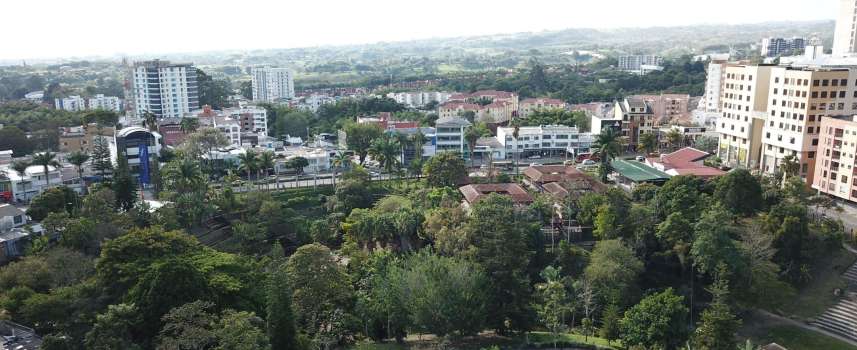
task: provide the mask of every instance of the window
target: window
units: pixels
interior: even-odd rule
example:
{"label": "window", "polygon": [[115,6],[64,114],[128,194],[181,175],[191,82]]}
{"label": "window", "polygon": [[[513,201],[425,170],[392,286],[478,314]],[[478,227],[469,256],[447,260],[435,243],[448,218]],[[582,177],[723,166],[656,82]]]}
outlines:
{"label": "window", "polygon": [[815,146],[819,145],[818,144],[818,139],[813,139],[812,141],[812,145]]}
{"label": "window", "polygon": [[839,98],[845,98],[846,91],[845,93],[844,89],[843,91],[840,91],[839,94]]}

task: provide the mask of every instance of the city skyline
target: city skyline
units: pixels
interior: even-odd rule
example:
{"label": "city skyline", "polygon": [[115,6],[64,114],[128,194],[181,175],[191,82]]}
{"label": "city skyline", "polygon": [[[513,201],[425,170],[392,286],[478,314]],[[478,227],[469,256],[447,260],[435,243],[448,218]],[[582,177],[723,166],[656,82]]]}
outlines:
{"label": "city skyline", "polygon": [[[146,6],[127,6],[102,0],[87,0],[75,2],[50,1],[46,3],[16,2],[4,5],[10,13],[37,14],[44,20],[35,24],[30,16],[9,16],[0,26],[4,48],[0,53],[0,59],[42,59],[81,56],[147,55],[169,53],[231,50],[273,49],[358,44],[438,38],[584,28],[604,29],[711,24],[739,24],[794,20],[832,20],[836,18],[838,0],[826,0],[818,4],[798,0],[741,2],[734,0],[724,0],[723,4],[702,11],[679,0],[661,0],[656,4],[619,0],[580,4],[555,4],[545,0],[529,1],[526,6],[504,2],[479,1],[460,3],[442,0],[416,10],[402,9],[400,4],[391,0],[379,0],[371,3],[331,0],[311,3],[269,4],[260,0],[247,0],[237,6],[195,1],[177,3],[158,0],[149,1]],[[729,11],[740,6],[743,11]]]}

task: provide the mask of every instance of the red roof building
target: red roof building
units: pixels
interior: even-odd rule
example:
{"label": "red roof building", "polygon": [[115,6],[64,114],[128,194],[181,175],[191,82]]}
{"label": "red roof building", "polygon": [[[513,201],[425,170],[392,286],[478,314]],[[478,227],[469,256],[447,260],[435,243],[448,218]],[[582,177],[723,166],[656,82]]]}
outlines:
{"label": "red roof building", "polygon": [[493,193],[494,193],[510,197],[515,204],[520,205],[526,205],[533,202],[533,198],[520,185],[513,183],[506,183],[502,184],[472,184],[464,186],[459,189],[463,195],[467,205],[472,205],[483,198]]}
{"label": "red roof building", "polygon": [[704,165],[704,159],[708,158],[712,154],[690,147],[686,147],[674,152],[656,157],[646,159],[646,165],[664,172],[672,176],[693,175],[703,178],[710,178],[720,176],[726,173],[722,170]]}

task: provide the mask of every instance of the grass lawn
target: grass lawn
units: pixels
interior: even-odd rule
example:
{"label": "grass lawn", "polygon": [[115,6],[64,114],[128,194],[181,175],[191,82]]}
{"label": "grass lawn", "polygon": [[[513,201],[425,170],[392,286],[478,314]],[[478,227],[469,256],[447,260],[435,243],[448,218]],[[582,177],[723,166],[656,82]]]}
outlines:
{"label": "grass lawn", "polygon": [[[526,336],[518,336],[513,338],[498,336],[490,332],[485,332],[478,336],[452,340],[446,347],[457,349],[470,349],[474,350],[487,349],[496,346],[501,349],[512,349],[527,348],[524,342],[529,341],[530,347],[552,347],[553,339],[549,332],[531,332]],[[367,342],[355,344],[352,349],[357,350],[374,350],[437,349],[439,340],[431,335],[424,335],[420,337],[410,334],[403,345],[394,342],[382,343]],[[556,338],[558,342],[567,345],[571,343],[595,345],[600,349],[618,349],[619,343],[615,342],[609,346],[606,339],[591,336],[586,339],[581,335],[569,333],[565,333]]]}
{"label": "grass lawn", "polygon": [[[605,339],[593,336],[585,337],[582,335],[570,333],[559,334],[558,342],[576,343],[583,344],[595,345],[601,348],[608,349],[617,349],[621,347],[618,341],[610,343]],[[529,342],[532,343],[553,344],[553,336],[547,332],[529,332]]]}
{"label": "grass lawn", "polygon": [[851,345],[836,339],[828,337],[822,334],[806,330],[793,326],[779,326],[769,329],[769,335],[771,341],[781,345],[791,350],[813,350],[817,349],[834,350],[857,350],[857,347]]}
{"label": "grass lawn", "polygon": [[782,306],[778,313],[788,317],[803,320],[816,317],[840,300],[833,293],[836,288],[844,289],[847,285],[841,274],[857,260],[857,256],[842,248],[837,253],[815,262],[812,274],[813,278],[809,284],[799,289],[793,301]]}

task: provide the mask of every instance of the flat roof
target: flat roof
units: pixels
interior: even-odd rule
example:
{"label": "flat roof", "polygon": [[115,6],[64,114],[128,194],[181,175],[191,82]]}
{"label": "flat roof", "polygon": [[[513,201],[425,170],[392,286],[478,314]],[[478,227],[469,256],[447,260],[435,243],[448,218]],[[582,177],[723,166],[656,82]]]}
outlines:
{"label": "flat roof", "polygon": [[668,174],[659,170],[652,168],[638,161],[615,160],[611,162],[611,164],[614,170],[622,176],[627,178],[635,182],[643,182],[661,180],[668,180],[671,176]]}

